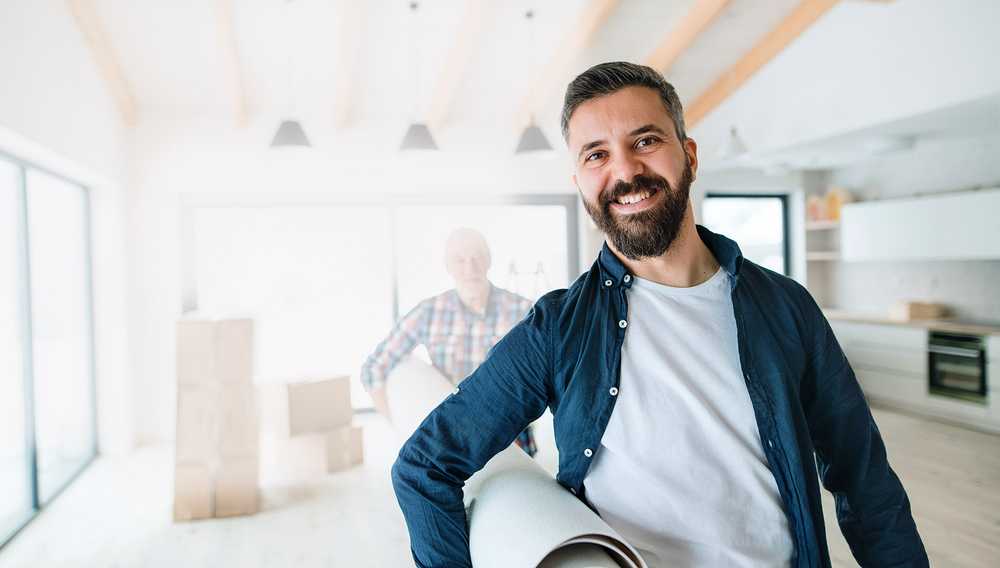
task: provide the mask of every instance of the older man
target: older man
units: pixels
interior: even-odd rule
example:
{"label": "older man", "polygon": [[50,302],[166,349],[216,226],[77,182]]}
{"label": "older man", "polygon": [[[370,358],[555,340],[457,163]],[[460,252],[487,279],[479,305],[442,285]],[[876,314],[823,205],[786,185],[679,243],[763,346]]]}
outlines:
{"label": "older man", "polygon": [[[446,269],[455,282],[455,288],[422,301],[396,324],[392,331],[366,360],[361,371],[361,382],[372,397],[376,409],[385,416],[389,415],[384,383],[392,369],[420,344],[427,348],[433,365],[454,384],[458,384],[481,364],[490,349],[516,324],[525,316],[531,305],[528,299],[493,285],[486,277],[492,261],[487,241],[480,232],[467,228],[462,228],[453,232],[446,241],[445,254]],[[530,427],[526,427],[514,441],[532,457],[536,452],[536,446]]]}
{"label": "older man", "polygon": [[544,295],[457,392],[440,405],[402,448],[393,470],[394,488],[410,532],[412,552],[418,566],[470,566],[468,534],[462,500],[462,484],[548,407],[552,410],[559,457],[558,481],[596,511],[638,549],[650,566],[830,566],[817,474],[836,500],[840,528],[862,566],[927,566],[928,562],[901,483],[888,464],[884,446],[860,387],[824,316],[806,290],[795,281],[745,260],[735,242],[696,225],[688,193],[698,168],[696,143],[686,135],[680,101],[673,87],[651,68],[628,63],[607,63],[589,69],[571,82],[565,96],[562,126],[574,165],[572,177],[587,209],[608,240],[591,269],[568,288]]}

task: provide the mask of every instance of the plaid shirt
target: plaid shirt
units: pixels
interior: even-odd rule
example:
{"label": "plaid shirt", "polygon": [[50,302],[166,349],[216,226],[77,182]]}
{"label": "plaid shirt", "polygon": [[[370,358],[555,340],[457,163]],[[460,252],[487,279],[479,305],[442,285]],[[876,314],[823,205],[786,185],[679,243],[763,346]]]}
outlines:
{"label": "plaid shirt", "polygon": [[[361,382],[367,392],[382,387],[393,368],[421,344],[427,348],[433,365],[456,386],[484,361],[489,350],[515,325],[521,321],[532,305],[530,300],[491,284],[485,311],[481,316],[464,305],[455,289],[424,300],[397,322],[393,330],[366,360],[361,370]],[[516,438],[516,443],[527,453],[533,456],[537,450],[530,426]]]}

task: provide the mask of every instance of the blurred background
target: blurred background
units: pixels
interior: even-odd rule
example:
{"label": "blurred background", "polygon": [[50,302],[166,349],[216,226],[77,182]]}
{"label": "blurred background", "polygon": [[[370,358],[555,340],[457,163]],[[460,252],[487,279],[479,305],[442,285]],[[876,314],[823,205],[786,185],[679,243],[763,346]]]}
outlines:
{"label": "blurred background", "polygon": [[[444,0],[0,0],[0,566],[408,565],[408,539],[387,478],[398,442],[360,383],[360,367],[398,319],[422,300],[455,287],[444,262],[445,240],[459,226],[477,229],[491,246],[490,282],[531,300],[570,283],[591,265],[604,240],[581,206],[558,122],[563,92],[571,78],[599,61],[628,60],[656,67],[678,89],[702,165],[691,193],[699,222],[738,241],[747,258],[803,282],[825,310],[874,408],[934,564],[983,567],[1000,561],[1000,405],[990,383],[1000,379],[1000,299],[1000,4],[992,0],[677,0],[448,1]],[[261,491],[257,515],[181,523],[171,520],[178,421],[177,321],[193,314],[253,319],[253,384],[348,376],[353,423],[365,427],[364,464]],[[827,500],[827,529],[836,566],[854,565]],[[557,460],[549,426],[540,423],[539,460],[552,469]]]}

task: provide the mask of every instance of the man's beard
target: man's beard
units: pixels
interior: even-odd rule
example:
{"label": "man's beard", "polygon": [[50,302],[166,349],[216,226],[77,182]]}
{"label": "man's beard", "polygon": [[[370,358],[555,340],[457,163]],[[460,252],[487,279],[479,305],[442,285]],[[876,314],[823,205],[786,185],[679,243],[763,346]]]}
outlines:
{"label": "man's beard", "polygon": [[[677,188],[672,188],[665,179],[655,174],[635,176],[630,184],[620,180],[611,188],[598,197],[599,204],[593,204],[583,199],[584,204],[590,216],[616,249],[630,259],[639,260],[645,257],[655,257],[664,254],[677,237],[686,212],[693,175],[689,160]],[[643,190],[650,191],[652,199],[657,191],[665,193],[662,202],[649,209],[628,215],[616,216],[611,212],[611,203],[624,195]]]}

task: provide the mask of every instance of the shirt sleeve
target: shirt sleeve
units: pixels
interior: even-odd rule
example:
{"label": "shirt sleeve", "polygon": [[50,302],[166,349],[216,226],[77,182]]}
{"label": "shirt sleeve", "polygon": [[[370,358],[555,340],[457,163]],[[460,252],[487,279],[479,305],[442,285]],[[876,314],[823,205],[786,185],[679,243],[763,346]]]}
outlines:
{"label": "shirt sleeve", "polygon": [[393,486],[409,532],[413,557],[418,567],[471,567],[467,521],[463,500],[463,484],[472,474],[481,469],[490,458],[511,444],[520,432],[543,413],[547,404],[551,370],[548,325],[544,312],[537,306],[492,349],[484,363],[426,418],[402,448],[392,470]]}
{"label": "shirt sleeve", "polygon": [[394,367],[415,348],[417,344],[426,341],[426,332],[433,305],[428,300],[419,304],[405,316],[398,321],[390,333],[375,349],[362,365],[360,379],[363,388],[368,392],[384,386],[387,377]]}
{"label": "shirt sleeve", "polygon": [[803,290],[807,300],[806,317],[810,325],[809,370],[802,386],[803,406],[815,449],[819,474],[824,486],[834,495],[839,525],[858,563],[863,566],[929,566],[928,558],[912,517],[909,500],[899,479],[888,463],[884,444],[859,384],[828,322],[813,299]]}

